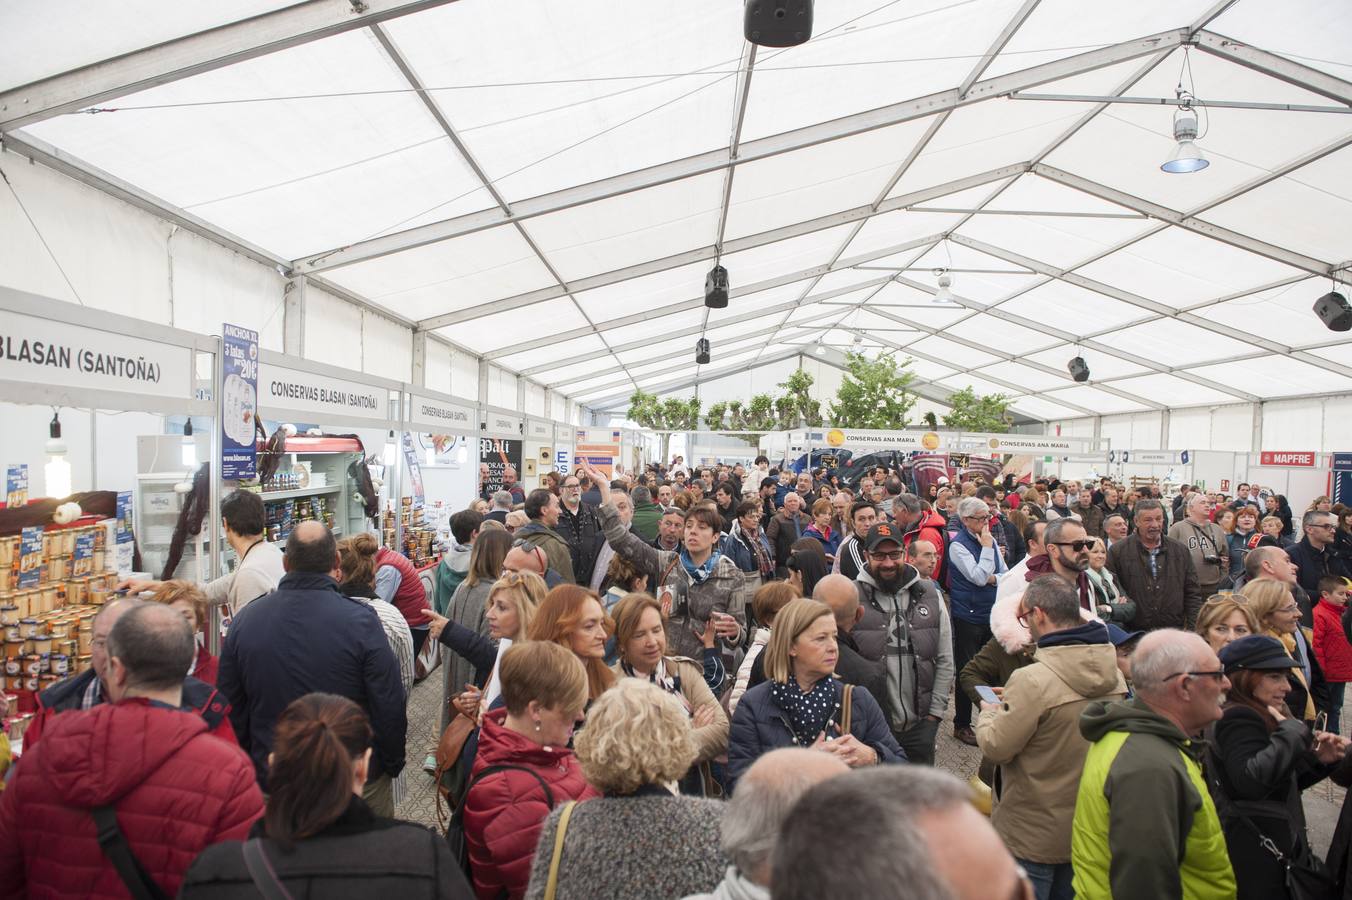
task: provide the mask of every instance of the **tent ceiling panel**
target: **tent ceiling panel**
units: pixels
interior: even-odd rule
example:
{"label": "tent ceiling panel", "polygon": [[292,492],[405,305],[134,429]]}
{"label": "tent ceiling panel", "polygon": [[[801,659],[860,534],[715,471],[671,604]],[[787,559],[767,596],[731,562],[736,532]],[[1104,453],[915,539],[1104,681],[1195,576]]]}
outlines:
{"label": "tent ceiling panel", "polygon": [[907,371],[913,372],[917,377],[927,380],[934,381],[954,375],[957,370],[926,359],[908,356],[903,352],[890,351],[886,351],[893,355],[901,362],[908,362]]}
{"label": "tent ceiling panel", "polygon": [[854,226],[842,225],[727,255],[722,258],[722,264],[727,268],[731,285],[753,283],[814,266],[827,264]]}
{"label": "tent ceiling panel", "polygon": [[[855,285],[873,281],[881,277],[887,277],[889,273],[884,271],[864,270],[852,268],[847,268],[829,272],[818,279],[812,291],[813,295],[825,293]],[[839,297],[826,302],[833,303],[841,302]],[[802,285],[799,285],[798,294],[802,294]],[[866,264],[872,266],[877,264],[871,262]],[[921,251],[911,251],[912,255]]]}
{"label": "tent ceiling panel", "polygon": [[1077,336],[1083,336],[1097,333],[1149,317],[1151,313],[1138,307],[1059,280],[1052,280],[1000,304],[999,309],[1036,321],[1046,323]]}
{"label": "tent ceiling panel", "polygon": [[1037,8],[986,71],[986,77],[993,77],[1053,60],[1075,50],[1109,44],[1122,40],[1124,35],[1145,35],[1179,27],[1194,20],[1214,4],[1214,0],[1141,0],[1127,4],[1110,4],[1095,8],[1092,15],[1086,15],[1082,0],[1041,0]]}
{"label": "tent ceiling panel", "polygon": [[[412,319],[473,307],[505,295],[537,289],[556,282],[514,226],[501,226],[442,243],[430,245],[338,269],[326,274],[336,283]],[[552,304],[551,311],[565,304]]]}
{"label": "tent ceiling panel", "polygon": [[1040,369],[1014,362],[1002,362],[976,370],[974,374],[986,377],[996,377],[1020,386],[1031,393],[1054,389],[1066,385],[1065,379]]}
{"label": "tent ceiling panel", "polygon": [[[1018,0],[994,0],[980,4],[954,4],[946,0],[922,0],[904,5],[881,4],[869,0],[824,4],[816,10],[813,39],[804,45],[758,55],[742,136],[752,139],[953,87],[961,82],[1019,6]],[[931,50],[943,47],[942,59]]]}
{"label": "tent ceiling panel", "polygon": [[970,387],[979,395],[992,395],[999,394],[1008,397],[1013,393],[1008,387],[985,379],[970,373],[962,373],[937,381],[940,385],[955,391]]}
{"label": "tent ceiling panel", "polygon": [[[1296,347],[1327,340],[1331,335],[1320,320],[1310,312],[1316,298],[1327,291],[1329,283],[1321,279],[1313,278],[1210,306],[1198,311],[1202,317],[1242,330],[1283,345]],[[1348,362],[1345,349],[1340,362]]]}
{"label": "tent ceiling panel", "polygon": [[740,11],[716,0],[693,0],[657,29],[601,0],[534,7],[528,15],[517,4],[462,2],[388,23],[389,34],[428,86],[460,89],[436,91],[435,100],[507,200],[513,201],[726,145],[740,49]]}
{"label": "tent ceiling panel", "polygon": [[909,346],[914,350],[944,360],[958,368],[980,367],[994,362],[1000,357],[936,336],[929,336]]}
{"label": "tent ceiling panel", "polygon": [[[483,187],[414,95],[399,92],[408,86],[367,32],[349,32],[131,95],[118,101],[116,113],[60,116],[29,127],[29,132],[77,157],[289,258],[370,237],[397,223],[420,223],[427,209],[427,184],[435,184],[447,201],[435,216],[469,212],[492,204]],[[308,99],[277,99],[320,94]]]}
{"label": "tent ceiling panel", "polygon": [[[536,379],[551,385],[566,385],[565,390],[570,394],[574,393],[574,381],[603,373],[622,373],[624,368],[613,355],[608,354],[599,358],[571,364],[567,364],[567,360],[561,358],[559,367],[537,375]],[[522,369],[531,366],[530,358],[522,356],[524,362]]]}
{"label": "tent ceiling panel", "polygon": [[873,203],[901,161],[923,135],[929,124],[929,119],[907,122],[736,166],[725,236],[730,239]]}
{"label": "tent ceiling panel", "polygon": [[1337,375],[1296,360],[1280,356],[1274,356],[1265,360],[1257,370],[1251,362],[1228,362],[1196,369],[1196,374],[1226,383],[1244,384],[1250,391],[1265,397],[1293,396],[1314,393],[1344,393],[1352,390],[1352,378]]}
{"label": "tent ceiling panel", "polygon": [[[647,321],[608,330],[605,334],[606,341],[613,345],[624,344],[635,340],[651,338],[660,338],[669,332],[700,325],[703,320],[704,309],[700,308],[651,318]],[[694,340],[690,344],[693,352]]]}
{"label": "tent ceiling panel", "polygon": [[[602,321],[642,310],[658,311],[664,307],[702,296],[705,277],[708,271],[708,264],[696,263],[576,293],[574,297],[585,313],[595,321]],[[551,305],[558,300],[550,300]]]}
{"label": "tent ceiling panel", "polygon": [[546,315],[524,316],[512,311],[485,316],[444,329],[442,333],[449,338],[487,352],[511,347],[518,343],[585,326],[589,324],[572,302],[555,304]]}
{"label": "tent ceiling panel", "polygon": [[1032,158],[1093,107],[1090,103],[1033,102],[994,98],[955,110],[894,188],[892,197],[1004,165],[1026,161]]}
{"label": "tent ceiling panel", "polygon": [[[842,258],[848,259],[907,242],[927,235],[944,233],[957,225],[961,217],[957,214],[944,214],[899,210],[870,217],[842,254]],[[935,205],[949,206],[949,201],[945,198],[935,202]],[[872,266],[886,263],[880,260],[865,263]],[[988,194],[992,188],[984,185],[981,189]]]}
{"label": "tent ceiling panel", "polygon": [[[1114,387],[1168,406],[1179,406],[1209,404],[1221,404],[1233,402],[1233,396],[1224,393],[1169,374],[1160,373],[1112,382]],[[1253,384],[1252,380],[1245,380],[1242,384],[1247,388]]]}
{"label": "tent ceiling panel", "polygon": [[716,233],[724,179],[720,173],[711,173],[587,204],[527,221],[523,226],[562,277],[568,281],[711,244]]}
{"label": "tent ceiling panel", "polygon": [[1079,412],[1070,408],[1050,401],[1043,395],[1020,397],[1012,400],[1012,406],[1015,411],[1026,414],[1045,421],[1050,421],[1081,416]]}
{"label": "tent ceiling panel", "polygon": [[1260,4],[1237,3],[1232,5],[1208,26],[1209,30],[1296,60],[1308,65],[1314,63],[1343,79],[1352,79],[1352,62],[1346,58],[1347,36],[1352,33],[1352,7],[1337,0],[1284,0],[1281,7],[1281,15],[1271,16],[1271,8]]}
{"label": "tent ceiling panel", "polygon": [[987,204],[986,209],[994,211],[1019,211],[1030,210],[1053,213],[1071,213],[1089,216],[1099,215],[1143,217],[1127,208],[1084,193],[1032,173],[1027,173],[1014,180],[1012,184]]}
{"label": "tent ceiling panel", "polygon": [[688,350],[693,360],[694,350],[697,336],[692,336],[675,339],[660,340],[642,347],[615,353],[616,357],[625,364],[634,363],[639,363],[657,356],[662,356],[679,351]]}
{"label": "tent ceiling panel", "polygon": [[1143,219],[1112,219],[975,215],[957,230],[958,234],[979,240],[1060,268],[1068,268],[1101,254],[1123,242],[1145,233],[1158,225]]}
{"label": "tent ceiling panel", "polygon": [[1118,330],[1110,338],[1115,346],[1146,349],[1151,358],[1172,366],[1178,366],[1225,359],[1251,352],[1253,346],[1205,330],[1200,327],[1181,321],[1159,319]]}
{"label": "tent ceiling panel", "polygon": [[1045,393],[1040,395],[1053,402],[1063,402],[1070,403],[1102,413],[1130,412],[1148,409],[1146,405],[1127,399],[1111,392],[1086,385],[1076,385],[1071,387]]}
{"label": "tent ceiling panel", "polygon": [[1352,248],[1344,228],[1329,227],[1331,222],[1352,222],[1352,194],[1346,188],[1352,181],[1352,148],[1348,148],[1309,164],[1288,175],[1207,211],[1201,219],[1322,259],[1338,262],[1352,257]]}
{"label": "tent ceiling panel", "polygon": [[1169,227],[1077,270],[1078,274],[1112,285],[1177,309],[1214,297],[1244,290],[1302,274],[1298,270],[1177,227]]}
{"label": "tent ceiling panel", "polygon": [[114,4],[54,4],[48,0],[8,0],[5,11],[5,27],[0,30],[0,58],[6,61],[0,80],[0,89],[21,85],[230,22],[238,21],[294,3],[296,0],[244,0],[227,4],[205,3],[164,3],[159,0],[135,0]]}
{"label": "tent ceiling panel", "polygon": [[1058,340],[1047,335],[1016,324],[999,320],[989,316],[978,314],[947,327],[943,333],[960,337],[1016,354],[1023,354],[1057,344]]}
{"label": "tent ceiling panel", "polygon": [[[548,353],[534,351],[501,357],[497,363],[507,368],[518,371],[556,360],[560,367],[567,365],[570,359],[588,353],[604,350],[606,345],[599,336],[591,335],[555,344]],[[544,383],[562,380],[554,370],[542,375],[540,379]]]}
{"label": "tent ceiling panel", "polygon": [[[1027,359],[1058,370],[1065,370],[1068,363],[1077,353],[1085,359],[1090,369],[1092,379],[1105,379],[1144,374],[1148,374],[1149,370],[1142,366],[1099,352],[1066,344],[1055,348],[1028,355]],[[1166,360],[1167,356],[1159,354],[1159,359]]]}

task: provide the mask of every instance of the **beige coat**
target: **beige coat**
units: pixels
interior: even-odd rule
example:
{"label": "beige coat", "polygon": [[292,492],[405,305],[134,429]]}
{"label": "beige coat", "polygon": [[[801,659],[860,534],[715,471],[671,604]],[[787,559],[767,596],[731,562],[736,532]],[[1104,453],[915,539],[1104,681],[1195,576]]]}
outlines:
{"label": "beige coat", "polygon": [[[696,763],[708,762],[727,752],[729,744],[729,720],[721,705],[704,680],[702,667],[699,663],[685,657],[665,657],[668,675],[679,675],[681,695],[692,713],[703,706],[712,706],[714,713],[714,722],[692,731],[697,750]],[[627,677],[618,662],[613,668],[617,677]]]}
{"label": "beige coat", "polygon": [[975,724],[976,737],[983,754],[999,767],[994,788],[995,804],[991,822],[1016,858],[1041,863],[1068,863],[1071,858],[1071,832],[1081,771],[1090,746],[1079,731],[1080,712],[1093,700],[1121,699],[1127,689],[1116,663],[1116,649],[1109,643],[1097,644],[1071,644],[1037,648],[1034,663],[1014,671],[1004,689],[1002,709],[981,712]]}

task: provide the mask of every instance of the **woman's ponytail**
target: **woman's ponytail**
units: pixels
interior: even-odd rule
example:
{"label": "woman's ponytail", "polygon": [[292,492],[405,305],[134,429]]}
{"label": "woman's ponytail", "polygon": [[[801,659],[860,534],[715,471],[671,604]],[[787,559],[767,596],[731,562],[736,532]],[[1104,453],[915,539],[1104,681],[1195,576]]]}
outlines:
{"label": "woman's ponytail", "polygon": [[367,717],[358,705],[346,698],[332,694],[312,693],[297,699],[284,710],[275,725],[273,754],[267,781],[269,797],[264,819],[267,835],[286,848],[327,828],[347,810],[352,798],[352,784],[356,762],[371,745],[372,732]]}

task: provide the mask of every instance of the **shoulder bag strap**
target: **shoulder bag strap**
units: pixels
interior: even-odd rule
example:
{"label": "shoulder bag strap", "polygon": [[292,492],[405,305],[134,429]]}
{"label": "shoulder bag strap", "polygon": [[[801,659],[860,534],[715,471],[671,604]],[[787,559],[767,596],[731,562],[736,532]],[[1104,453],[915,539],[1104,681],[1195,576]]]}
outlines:
{"label": "shoulder bag strap", "polygon": [[544,900],[555,900],[557,889],[559,867],[567,828],[572,813],[577,801],[570,801],[564,805],[556,833],[544,896]]}
{"label": "shoulder bag strap", "polygon": [[843,695],[841,708],[840,729],[842,737],[850,733],[852,718],[852,693],[854,685],[846,683],[843,687]]}
{"label": "shoulder bag strap", "polygon": [[243,842],[241,849],[248,872],[253,883],[265,900],[292,900],[292,896],[281,883],[258,838],[254,838]]}
{"label": "shoulder bag strap", "polygon": [[548,785],[538,773],[527,767],[505,764],[487,766],[470,780],[465,789],[460,803],[454,811],[457,815],[463,809],[473,786],[487,776],[498,772],[510,770],[524,771],[536,779],[541,785],[547,803],[552,811],[555,804],[554,797]]}
{"label": "shoulder bag strap", "polygon": [[117,821],[114,806],[107,805],[92,808],[90,812],[96,826],[97,840],[104,854],[113,865],[123,883],[134,900],[167,900],[167,895],[145,870],[131,850]]}

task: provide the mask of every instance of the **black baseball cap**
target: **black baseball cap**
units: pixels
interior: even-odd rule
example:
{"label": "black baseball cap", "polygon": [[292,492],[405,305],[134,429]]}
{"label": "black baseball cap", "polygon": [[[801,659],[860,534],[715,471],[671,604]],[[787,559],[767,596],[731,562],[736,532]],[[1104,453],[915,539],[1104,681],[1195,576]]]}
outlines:
{"label": "black baseball cap", "polygon": [[1282,670],[1298,668],[1300,664],[1286,654],[1284,647],[1277,639],[1263,635],[1251,635],[1236,640],[1223,647],[1218,654],[1226,672],[1242,669],[1259,670]]}
{"label": "black baseball cap", "polygon": [[1111,622],[1105,623],[1110,641],[1116,648],[1142,637],[1146,632],[1142,630],[1132,631],[1128,632],[1116,624]]}
{"label": "black baseball cap", "polygon": [[893,543],[900,547],[902,546],[901,530],[891,523],[881,522],[873,526],[868,532],[864,541],[865,549],[871,552],[884,543]]}

